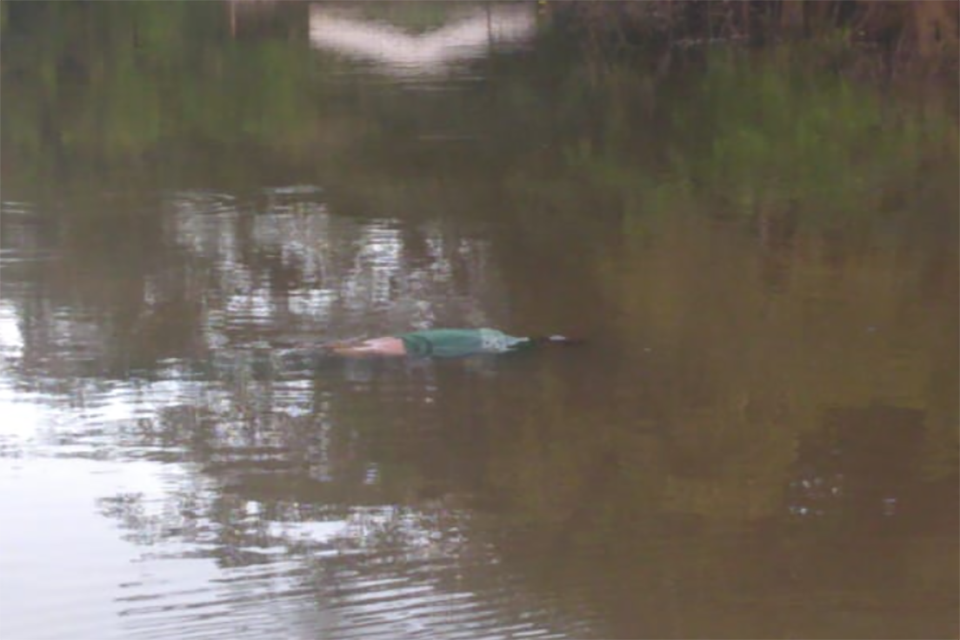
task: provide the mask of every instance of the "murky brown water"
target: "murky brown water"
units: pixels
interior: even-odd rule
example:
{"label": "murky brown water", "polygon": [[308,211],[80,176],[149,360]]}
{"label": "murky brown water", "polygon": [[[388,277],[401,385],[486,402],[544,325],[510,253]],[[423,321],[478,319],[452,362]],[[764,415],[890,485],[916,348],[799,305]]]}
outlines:
{"label": "murky brown water", "polygon": [[[737,57],[705,70],[697,60],[671,68],[600,64],[557,36],[557,18],[533,5],[333,7],[156,3],[10,10],[4,15],[3,164],[0,318],[0,631],[5,638],[319,638],[943,637],[957,634],[957,330],[956,125],[947,108],[882,99],[868,87],[800,74]],[[352,360],[321,355],[321,341],[442,326],[493,326],[521,336],[562,332],[588,339],[583,347],[449,361]]]}

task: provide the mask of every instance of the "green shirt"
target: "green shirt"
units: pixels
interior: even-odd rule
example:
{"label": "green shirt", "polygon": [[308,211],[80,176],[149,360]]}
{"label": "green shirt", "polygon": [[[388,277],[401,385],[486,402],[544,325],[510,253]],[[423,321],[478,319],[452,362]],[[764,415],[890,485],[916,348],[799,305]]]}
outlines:
{"label": "green shirt", "polygon": [[480,329],[436,329],[406,333],[396,336],[402,340],[408,354],[413,356],[451,358],[484,353],[502,353],[511,351],[530,342],[529,338],[514,337],[494,329],[482,328]]}

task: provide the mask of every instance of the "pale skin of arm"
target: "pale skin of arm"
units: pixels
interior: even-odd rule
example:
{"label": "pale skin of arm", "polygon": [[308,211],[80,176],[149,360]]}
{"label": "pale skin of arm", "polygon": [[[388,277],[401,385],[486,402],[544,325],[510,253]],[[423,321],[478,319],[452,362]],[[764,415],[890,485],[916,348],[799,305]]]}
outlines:
{"label": "pale skin of arm", "polygon": [[365,340],[359,343],[347,344],[334,344],[329,347],[333,352],[342,355],[358,355],[401,356],[406,355],[406,349],[402,340],[394,337],[381,337]]}

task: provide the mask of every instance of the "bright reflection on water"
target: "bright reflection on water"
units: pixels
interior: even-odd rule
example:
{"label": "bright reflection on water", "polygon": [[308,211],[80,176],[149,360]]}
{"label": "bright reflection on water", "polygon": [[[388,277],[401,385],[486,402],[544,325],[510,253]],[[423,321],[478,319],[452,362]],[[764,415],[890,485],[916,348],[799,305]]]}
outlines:
{"label": "bright reflection on water", "polygon": [[348,4],[318,3],[311,5],[309,19],[311,44],[318,49],[332,51],[351,58],[371,62],[379,70],[402,78],[411,77],[419,79],[439,74],[446,74],[495,50],[515,49],[529,42],[536,30],[536,6],[531,3],[494,3],[482,5],[463,3],[447,12],[448,23],[421,33],[410,33],[384,20],[375,20],[363,15],[362,7]]}
{"label": "bright reflection on water", "polygon": [[[500,562],[492,546],[470,533],[471,512],[442,498],[402,507],[383,483],[380,465],[358,454],[355,431],[344,440],[332,406],[351,394],[364,404],[379,401],[431,405],[435,400],[430,363],[321,362],[314,347],[317,340],[388,331],[392,327],[429,327],[446,318],[486,324],[483,302],[457,286],[455,270],[483,274],[487,288],[498,284],[484,241],[453,237],[433,222],[418,227],[423,253],[414,259],[405,254],[400,219],[348,219],[330,214],[319,186],[268,188],[248,199],[206,190],[164,193],[154,214],[160,216],[166,266],[144,276],[140,311],[131,334],[162,341],[163,324],[193,313],[197,335],[180,337],[180,354],[157,355],[152,367],[129,366],[125,354],[112,354],[110,329],[96,313],[45,304],[27,324],[42,323],[42,340],[26,338],[25,306],[43,276],[34,270],[48,256],[31,235],[36,216],[17,203],[4,209],[5,253],[11,266],[0,311],[2,452],[11,462],[0,475],[0,494],[13,526],[4,533],[3,570],[23,585],[4,610],[4,629],[14,637],[62,637],[63,627],[36,628],[51,600],[60,603],[63,621],[79,637],[397,637],[555,637],[586,630],[583,621],[559,619],[533,597],[528,601],[494,569]],[[279,279],[261,267],[267,262],[285,275]],[[462,571],[478,574],[465,584]]]}

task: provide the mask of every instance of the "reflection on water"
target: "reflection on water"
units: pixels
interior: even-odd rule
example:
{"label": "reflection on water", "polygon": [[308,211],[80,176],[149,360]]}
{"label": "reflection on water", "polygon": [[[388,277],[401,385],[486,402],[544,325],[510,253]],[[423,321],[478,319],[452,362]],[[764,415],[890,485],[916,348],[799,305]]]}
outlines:
{"label": "reflection on water", "polygon": [[[56,95],[17,70],[59,54],[5,48],[3,91],[17,90],[50,113],[4,104],[4,191],[0,224],[0,507],[7,523],[0,534],[0,634],[5,637],[230,638],[920,637],[956,633],[957,325],[955,149],[944,147],[944,121],[877,100],[866,88],[808,78],[799,85],[780,69],[729,62],[680,70],[661,86],[640,67],[615,67],[598,77],[593,61],[535,36],[532,5],[310,7],[266,8],[292,20],[285,35],[220,42],[223,14],[167,2],[81,8],[61,3],[82,31],[111,16],[140,35],[134,52],[124,38],[94,51],[125,63],[99,68],[78,48],[74,64],[102,75],[58,75]],[[492,326],[523,335],[561,333],[586,337],[584,347],[448,361],[349,359],[327,356],[320,342],[440,326]],[[349,65],[317,42],[335,19],[334,36],[355,38]],[[476,59],[507,43],[509,31],[532,46],[485,66]],[[215,29],[208,39],[179,30],[150,32],[160,18]],[[88,137],[91,123],[106,105],[111,115],[110,135]],[[174,88],[153,113],[150,82]],[[469,40],[482,13],[490,46]],[[787,113],[758,122],[748,114],[759,99],[768,114]],[[399,39],[368,41],[388,26]],[[398,69],[416,63],[420,80]],[[831,139],[811,152],[807,139]]]}
{"label": "reflection on water", "polygon": [[509,49],[531,39],[536,29],[536,5],[532,3],[502,3],[475,5],[460,3],[443,9],[446,19],[442,25],[423,33],[409,33],[382,20],[370,20],[357,5],[337,6],[323,3],[312,5],[310,11],[310,39],[313,46],[376,63],[387,72],[401,77],[431,75],[448,71],[457,63],[471,62],[495,50]]}
{"label": "reflection on water", "polygon": [[223,298],[205,298],[203,330],[208,347],[215,348],[250,326],[256,330],[280,326],[302,329],[313,341],[345,338],[357,332],[368,335],[404,327],[424,328],[445,322],[489,323],[483,307],[466,285],[467,280],[482,278],[494,289],[497,279],[484,241],[455,237],[435,222],[404,228],[398,220],[376,219],[360,222],[331,214],[323,202],[303,198],[308,188],[299,187],[293,195],[290,188],[265,189],[263,202],[242,204],[226,194],[174,193],[169,200],[170,237],[198,265],[191,277],[203,276]]}
{"label": "reflection on water", "polygon": [[[117,334],[117,314],[130,292],[101,294],[98,283],[78,279],[80,299],[92,293],[108,306],[85,312],[70,308],[69,300],[52,300],[38,307],[26,302],[49,284],[42,245],[31,218],[16,203],[4,217],[5,239],[14,238],[0,324],[4,359],[2,451],[18,463],[5,471],[0,489],[21,525],[4,535],[4,547],[28,550],[5,560],[5,570],[19,576],[43,566],[26,598],[40,602],[59,601],[71,611],[73,629],[105,637],[149,636],[314,637],[317,631],[339,637],[473,637],[480,634],[550,636],[585,627],[574,619],[559,623],[534,600],[524,606],[498,575],[481,577],[500,561],[489,541],[471,539],[471,511],[449,499],[413,500],[417,483],[402,479],[410,470],[369,451],[412,435],[415,447],[429,447],[434,437],[417,422],[430,419],[437,389],[432,364],[337,360],[319,355],[319,340],[433,325],[440,319],[486,322],[481,301],[464,282],[481,280],[495,292],[498,281],[484,240],[458,237],[431,223],[409,229],[401,220],[344,218],[329,212],[319,187],[268,188],[248,198],[208,191],[169,191],[150,214],[160,216],[162,258],[143,274],[137,315]],[[26,607],[4,616],[6,629],[35,636],[39,607]],[[62,572],[73,578],[52,592],[44,585]],[[57,536],[73,527],[83,535],[67,544]],[[59,545],[63,554],[47,555],[47,545]],[[58,483],[67,483],[70,490],[48,493]],[[164,339],[168,331],[195,334]],[[84,580],[96,566],[97,583]],[[463,571],[479,574],[465,584]]]}

